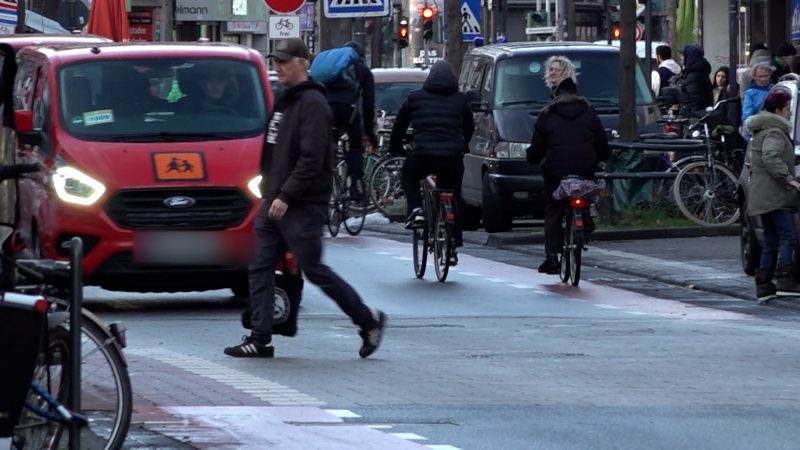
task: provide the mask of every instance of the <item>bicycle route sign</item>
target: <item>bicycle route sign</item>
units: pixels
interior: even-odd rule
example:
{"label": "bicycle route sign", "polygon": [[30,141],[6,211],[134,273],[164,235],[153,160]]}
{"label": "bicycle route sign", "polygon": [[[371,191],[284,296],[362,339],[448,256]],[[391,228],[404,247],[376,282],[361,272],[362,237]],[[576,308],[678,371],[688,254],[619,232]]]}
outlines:
{"label": "bicycle route sign", "polygon": [[391,0],[325,0],[323,12],[326,18],[353,18],[376,17],[384,17],[389,15],[391,8]]}
{"label": "bicycle route sign", "polygon": [[300,38],[300,15],[271,15],[269,18],[268,34],[270,39],[277,39]]}
{"label": "bicycle route sign", "polygon": [[303,4],[304,4],[305,0],[265,0],[266,4],[270,10],[276,13],[283,14],[288,14],[293,13],[300,9]]}

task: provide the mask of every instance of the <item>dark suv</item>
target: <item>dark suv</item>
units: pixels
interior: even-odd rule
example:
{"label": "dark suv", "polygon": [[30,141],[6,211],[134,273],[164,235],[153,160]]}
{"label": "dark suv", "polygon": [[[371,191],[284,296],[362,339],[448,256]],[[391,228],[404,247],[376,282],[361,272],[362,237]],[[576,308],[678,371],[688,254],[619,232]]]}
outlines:
{"label": "dark suv", "polygon": [[[460,89],[468,94],[473,106],[476,130],[469,144],[469,151],[464,160],[465,170],[461,192],[467,207],[465,213],[465,227],[477,228],[480,219],[487,232],[510,230],[513,217],[527,215],[542,216],[545,202],[544,183],[540,167],[534,167],[525,160],[526,150],[530,144],[534,121],[545,105],[550,101],[549,92],[544,82],[544,63],[551,55],[567,56],[576,66],[578,73],[578,94],[588,98],[599,115],[605,127],[616,131],[619,118],[619,48],[585,43],[519,42],[481,47],[471,50],[465,57],[459,81]],[[657,122],[660,114],[649,87],[649,79],[637,64],[635,90],[638,133],[659,132]]]}

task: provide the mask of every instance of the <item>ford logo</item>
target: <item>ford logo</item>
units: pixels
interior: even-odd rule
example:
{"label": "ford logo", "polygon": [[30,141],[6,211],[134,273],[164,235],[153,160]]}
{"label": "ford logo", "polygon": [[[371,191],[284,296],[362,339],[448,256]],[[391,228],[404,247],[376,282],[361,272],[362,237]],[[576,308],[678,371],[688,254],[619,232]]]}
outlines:
{"label": "ford logo", "polygon": [[196,202],[196,200],[190,197],[184,196],[175,196],[165,199],[163,202],[164,205],[170,208],[179,208],[177,209],[187,208],[193,206]]}

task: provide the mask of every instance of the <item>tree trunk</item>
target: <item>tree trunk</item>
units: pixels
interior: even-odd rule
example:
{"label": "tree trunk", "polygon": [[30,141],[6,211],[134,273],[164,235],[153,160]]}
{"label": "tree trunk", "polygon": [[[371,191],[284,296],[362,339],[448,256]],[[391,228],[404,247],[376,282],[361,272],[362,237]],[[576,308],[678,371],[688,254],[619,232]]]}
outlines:
{"label": "tree trunk", "polygon": [[451,65],[457,78],[460,73],[463,56],[463,36],[461,8],[461,0],[449,0],[445,2],[445,9],[447,29],[447,38],[445,55],[446,59]]}
{"label": "tree trunk", "polygon": [[25,32],[26,2],[22,1],[17,1],[17,23],[15,33],[23,33]]}
{"label": "tree trunk", "polygon": [[575,0],[566,0],[565,2],[566,24],[567,40],[572,41],[577,41],[576,28],[576,21]]}
{"label": "tree trunk", "polygon": [[676,21],[677,17],[677,0],[666,0],[665,3],[668,28],[667,42],[672,50],[673,51],[673,56],[677,56],[674,53],[677,52],[677,25]]}
{"label": "tree trunk", "polygon": [[620,115],[619,132],[622,139],[626,141],[632,141],[636,134],[635,87],[635,69],[636,65],[635,40],[636,12],[637,0],[620,0],[620,20],[621,36],[620,59],[620,76],[619,83]]}

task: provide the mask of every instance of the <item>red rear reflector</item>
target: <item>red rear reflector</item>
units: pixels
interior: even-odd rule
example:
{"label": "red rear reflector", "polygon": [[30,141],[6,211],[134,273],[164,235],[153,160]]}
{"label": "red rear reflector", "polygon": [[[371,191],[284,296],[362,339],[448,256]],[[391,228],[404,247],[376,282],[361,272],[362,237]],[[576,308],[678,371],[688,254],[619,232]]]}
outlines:
{"label": "red rear reflector", "polygon": [[44,313],[47,311],[48,307],[48,302],[42,299],[38,300],[34,303],[34,308],[36,312],[40,313]]}
{"label": "red rear reflector", "polygon": [[454,215],[452,213],[448,213],[450,214],[447,214],[446,220],[449,221],[454,221]]}
{"label": "red rear reflector", "polygon": [[583,208],[585,203],[584,202],[581,198],[575,198],[571,200],[570,204],[572,208]]}
{"label": "red rear reflector", "polygon": [[440,199],[443,201],[451,201],[453,198],[453,194],[451,193],[440,193]]}

